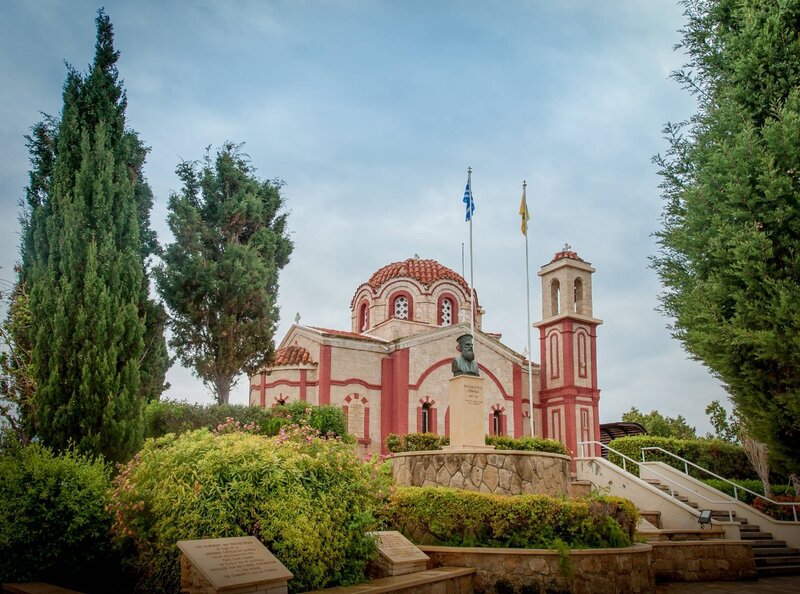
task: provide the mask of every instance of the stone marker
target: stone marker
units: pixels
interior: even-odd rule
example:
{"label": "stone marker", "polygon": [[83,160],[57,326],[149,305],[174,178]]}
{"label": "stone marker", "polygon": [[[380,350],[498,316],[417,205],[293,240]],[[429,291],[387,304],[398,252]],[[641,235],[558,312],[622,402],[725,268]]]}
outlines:
{"label": "stone marker", "polygon": [[240,537],[179,541],[177,544],[182,553],[181,560],[181,591],[190,594],[213,594],[218,592],[233,593],[244,592],[255,594],[287,594],[287,582],[293,576],[258,539],[252,536]]}
{"label": "stone marker", "polygon": [[380,578],[403,575],[426,570],[429,557],[419,549],[399,532],[395,531],[377,531],[369,533],[377,537],[378,553],[378,559],[370,563],[369,570],[370,578]]}

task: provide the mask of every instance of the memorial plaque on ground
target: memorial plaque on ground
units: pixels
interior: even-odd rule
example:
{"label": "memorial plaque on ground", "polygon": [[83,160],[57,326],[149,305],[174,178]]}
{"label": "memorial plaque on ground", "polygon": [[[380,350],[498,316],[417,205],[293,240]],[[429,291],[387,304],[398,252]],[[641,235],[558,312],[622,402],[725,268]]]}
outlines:
{"label": "memorial plaque on ground", "polygon": [[395,531],[380,531],[369,533],[376,536],[379,556],[371,572],[376,577],[385,577],[403,575],[426,570],[429,557],[419,549],[399,532]]}
{"label": "memorial plaque on ground", "polygon": [[246,586],[259,585],[270,587],[286,583],[294,575],[256,538],[251,536],[240,537],[180,541],[176,543],[186,559],[215,590],[220,591]]}

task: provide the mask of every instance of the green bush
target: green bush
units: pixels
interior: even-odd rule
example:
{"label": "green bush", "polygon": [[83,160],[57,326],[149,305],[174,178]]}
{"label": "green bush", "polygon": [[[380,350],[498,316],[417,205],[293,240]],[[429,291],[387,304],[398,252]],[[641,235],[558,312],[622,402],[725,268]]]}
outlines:
{"label": "green bush", "polygon": [[437,435],[432,433],[412,433],[401,435],[391,433],[387,436],[386,443],[388,452],[395,453],[417,451],[423,451],[440,450],[445,446],[449,445],[449,437]]}
{"label": "green bush", "polygon": [[[730,483],[717,479],[704,479],[703,482],[714,488],[727,494],[734,497],[734,487]],[[763,483],[759,480],[754,479],[752,480],[734,480],[733,482],[763,496]],[[791,486],[783,485],[771,485],[773,496],[790,496],[794,495],[794,490]],[[737,497],[739,501],[752,505],[757,496],[742,490],[737,490]]]}
{"label": "green bush", "polygon": [[346,423],[341,409],[335,406],[323,406],[319,407],[300,401],[272,408],[240,405],[205,405],[165,400],[149,402],[144,410],[145,430],[145,438],[158,438],[170,433],[180,433],[205,428],[213,430],[231,419],[243,426],[255,425],[254,433],[270,436],[277,435],[282,425],[306,423],[318,430],[323,435],[346,436]]}
{"label": "green bush", "polygon": [[[387,436],[386,447],[391,453],[440,450],[445,446],[449,445],[449,437],[437,435],[432,433],[413,433],[398,435],[392,433]],[[486,435],[485,440],[486,445],[492,445],[499,450],[536,451],[562,454],[566,455],[567,451],[565,446],[557,440],[526,437],[520,438],[514,438],[503,436],[490,436]]]}
{"label": "green bush", "polygon": [[486,436],[485,443],[488,445],[493,445],[497,450],[531,451],[546,452],[567,455],[569,455],[565,445],[557,440],[532,437],[513,438],[504,436]]}
{"label": "green bush", "polygon": [[108,469],[100,459],[94,460],[72,453],[57,455],[37,443],[26,447],[9,445],[0,453],[0,582],[33,581],[49,581],[76,588],[90,589],[110,566],[119,565],[111,561],[110,535],[111,519],[106,510],[111,483]]}
{"label": "green bush", "polygon": [[[683,440],[643,435],[616,439],[610,442],[609,447],[637,461],[641,460],[641,447],[660,447],[727,479],[754,479],[756,475],[743,449],[737,445],[714,439],[705,439]],[[684,463],[660,452],[651,450],[646,453],[646,461],[661,461],[680,470],[684,469]],[[701,480],[711,477],[706,473],[701,472],[689,466],[690,475]],[[622,466],[622,459],[613,452],[609,452],[609,461]],[[638,466],[627,463],[627,469],[638,475]]]}
{"label": "green bush", "polygon": [[205,429],[147,441],[139,454],[117,475],[111,508],[115,516],[114,532],[120,545],[131,551],[131,563],[138,574],[142,591],[171,593],[179,590],[178,540],[252,535],[258,537],[295,576],[289,583],[290,591],[303,591],[363,581],[366,561],[374,552],[374,541],[364,533],[375,528],[374,514],[388,493],[389,484],[377,465],[362,462],[353,447],[335,439],[320,439],[309,427],[283,427],[279,435],[271,438],[235,431],[215,434]]}
{"label": "green bush", "polygon": [[500,496],[449,488],[399,487],[393,494],[383,512],[383,518],[389,529],[398,530],[417,543],[438,545],[531,548],[555,548],[565,545],[571,548],[597,548],[629,546],[632,541],[637,520],[637,514],[634,504],[621,498],[598,496],[574,500],[559,499],[541,495]]}

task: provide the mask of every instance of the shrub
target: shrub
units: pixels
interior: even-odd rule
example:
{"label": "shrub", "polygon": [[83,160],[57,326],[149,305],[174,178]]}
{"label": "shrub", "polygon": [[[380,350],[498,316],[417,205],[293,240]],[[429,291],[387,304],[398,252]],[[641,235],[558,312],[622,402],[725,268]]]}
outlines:
{"label": "shrub", "polygon": [[[660,447],[728,479],[752,479],[757,477],[743,449],[737,445],[714,439],[702,439],[686,440],[649,436],[634,436],[615,439],[609,443],[609,447],[635,460],[641,460],[641,448],[646,447]],[[658,451],[647,451],[646,456],[647,461],[661,461],[680,470],[684,469],[683,463]],[[709,478],[708,474],[698,471],[689,466],[690,476],[701,479]],[[622,466],[622,459],[613,452],[609,452],[609,461]],[[638,466],[627,463],[627,469],[638,475]]]}
{"label": "shrub", "polygon": [[531,451],[546,452],[567,455],[569,455],[565,445],[557,440],[532,437],[513,438],[504,436],[486,436],[485,443],[488,445],[494,445],[496,449],[501,450]]}
{"label": "shrub", "polygon": [[[708,485],[733,497],[734,495],[734,487],[730,483],[717,479],[706,479],[702,481]],[[757,480],[734,480],[733,482],[754,492],[761,495],[764,494],[762,481]],[[790,486],[784,485],[771,485],[773,499],[777,496],[794,495],[794,489]],[[757,496],[743,490],[737,490],[737,497],[739,501],[752,505]]]}
{"label": "shrub", "polygon": [[[773,494],[772,499],[778,502],[798,502],[797,506],[777,505],[767,501],[759,497],[752,503],[753,507],[766,514],[778,520],[793,521],[800,520],[800,497],[789,494],[785,494],[781,495]],[[793,508],[796,510],[796,517]]]}
{"label": "shrub", "polygon": [[205,428],[212,430],[225,423],[230,419],[243,425],[257,425],[256,433],[269,436],[277,435],[282,425],[306,423],[318,430],[323,435],[346,436],[346,425],[342,410],[335,406],[316,406],[300,401],[272,408],[240,405],[205,405],[165,400],[148,403],[144,410],[145,428],[145,437],[150,438],[158,438],[170,433],[180,433]]}
{"label": "shrub", "polygon": [[73,453],[55,455],[38,443],[26,447],[9,445],[0,454],[0,582],[29,581],[54,581],[62,585],[91,589],[91,585],[110,564],[110,518],[105,509],[111,484],[108,469],[100,459],[92,459]]}
{"label": "shrub", "polygon": [[614,497],[596,496],[574,500],[559,499],[541,495],[500,496],[449,488],[398,487],[383,510],[383,518],[389,528],[400,531],[416,543],[440,545],[533,548],[558,548],[562,543],[571,548],[594,548],[630,546],[637,521],[637,511],[630,501]]}
{"label": "shrub", "polygon": [[[449,445],[449,436],[441,436],[431,433],[411,433],[402,435],[392,434],[387,435],[386,448],[393,453],[417,451],[424,451],[441,450],[444,446]],[[485,440],[486,445],[492,445],[499,450],[536,451],[562,454],[566,455],[567,451],[565,446],[557,440],[526,437],[520,438],[514,438],[503,436],[490,436],[486,435]]]}
{"label": "shrub", "polygon": [[114,531],[120,544],[132,551],[132,564],[140,577],[140,589],[149,592],[179,592],[178,540],[252,535],[258,537],[295,576],[289,583],[290,591],[303,591],[363,581],[366,561],[374,551],[374,541],[364,533],[375,527],[374,513],[390,488],[377,464],[364,464],[352,447],[337,439],[321,439],[308,427],[289,426],[272,438],[240,432],[213,433],[205,429],[147,441],[139,454],[118,474],[113,495]]}

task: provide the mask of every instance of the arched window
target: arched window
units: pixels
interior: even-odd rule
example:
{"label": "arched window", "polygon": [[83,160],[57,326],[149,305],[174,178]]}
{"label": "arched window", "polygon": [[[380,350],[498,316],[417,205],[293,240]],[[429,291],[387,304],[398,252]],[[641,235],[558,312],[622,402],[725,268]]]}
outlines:
{"label": "arched window", "polygon": [[573,309],[575,313],[584,313],[584,298],[583,283],[581,279],[575,279],[574,283],[573,298]]}
{"label": "arched window", "polygon": [[501,435],[502,427],[502,417],[500,411],[496,410],[493,414],[493,428],[492,435]]}
{"label": "arched window", "polygon": [[407,291],[402,291],[396,293],[389,301],[390,313],[390,317],[403,320],[413,320],[413,303],[411,295]]}
{"label": "arched window", "polygon": [[427,433],[431,432],[431,404],[427,402],[422,405],[421,416],[421,433]]}
{"label": "arched window", "polygon": [[442,299],[441,312],[441,325],[447,326],[452,324],[453,314],[453,306],[452,301],[448,298]]}
{"label": "arched window", "polygon": [[555,278],[551,283],[551,315],[558,315],[560,312],[560,282]]}
{"label": "arched window", "polygon": [[367,303],[363,302],[360,308],[359,315],[359,332],[363,333],[368,329],[369,325],[369,309]]}
{"label": "arched window", "polygon": [[456,299],[451,295],[446,293],[439,296],[437,310],[437,322],[439,326],[447,326],[455,324],[458,322],[458,308]]}

